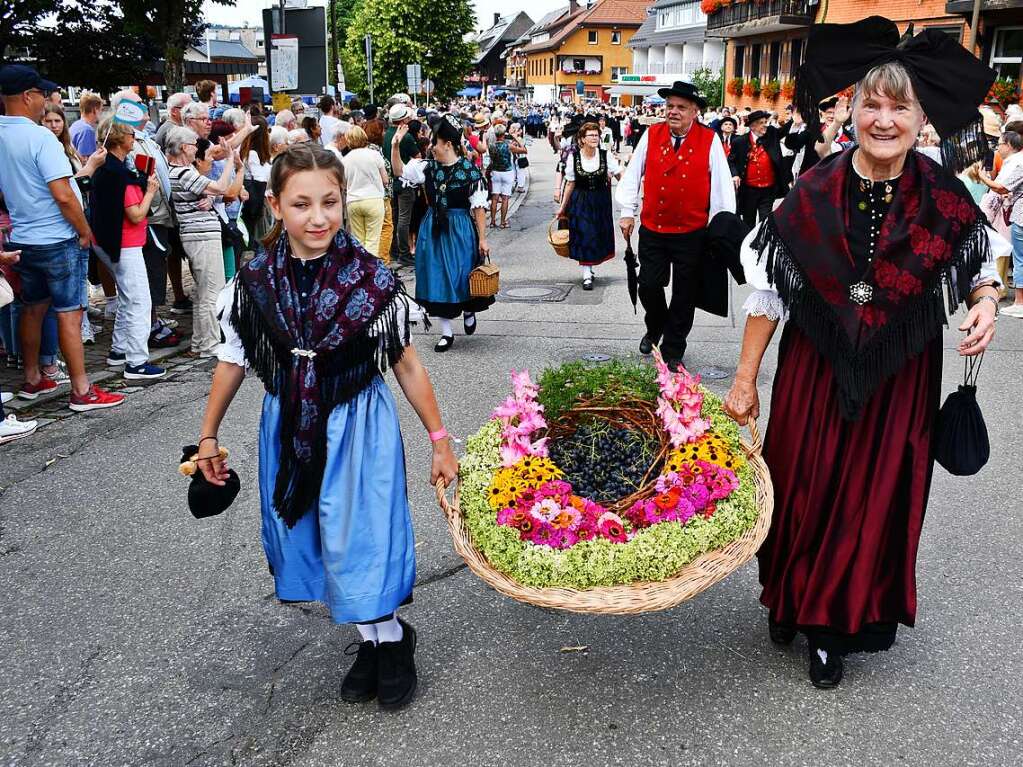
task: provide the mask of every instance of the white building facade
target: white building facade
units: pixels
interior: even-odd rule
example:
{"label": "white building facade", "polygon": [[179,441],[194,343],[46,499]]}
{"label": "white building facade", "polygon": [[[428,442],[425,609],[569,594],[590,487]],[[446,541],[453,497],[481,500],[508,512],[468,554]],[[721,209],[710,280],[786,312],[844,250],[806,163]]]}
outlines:
{"label": "white building facade", "polygon": [[716,72],[724,68],[724,41],[705,37],[707,18],[701,9],[699,0],[656,0],[647,19],[628,43],[633,52],[633,66],[631,72],[621,78],[621,84],[611,91],[638,96],[654,95],[659,88],[679,80],[691,81],[695,71],[706,68]]}

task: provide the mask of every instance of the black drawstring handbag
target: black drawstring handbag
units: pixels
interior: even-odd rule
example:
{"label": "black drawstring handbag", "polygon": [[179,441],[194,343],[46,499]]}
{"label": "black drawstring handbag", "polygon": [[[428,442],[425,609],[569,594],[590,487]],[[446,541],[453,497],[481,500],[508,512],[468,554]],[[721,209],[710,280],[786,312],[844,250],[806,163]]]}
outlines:
{"label": "black drawstring handbag", "polygon": [[948,396],[939,412],[935,438],[935,460],[950,473],[957,476],[970,476],[978,473],[988,461],[990,456],[990,445],[986,425],[976,399],[976,385],[983,358],[983,354],[964,358],[964,383]]}

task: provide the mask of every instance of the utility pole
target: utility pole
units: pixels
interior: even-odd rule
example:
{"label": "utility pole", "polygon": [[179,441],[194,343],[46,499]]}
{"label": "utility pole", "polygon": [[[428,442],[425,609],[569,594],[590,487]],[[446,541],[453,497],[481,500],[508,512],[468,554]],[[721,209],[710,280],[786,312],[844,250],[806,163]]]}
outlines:
{"label": "utility pole", "polygon": [[982,0],[974,0],[971,20],[969,44],[968,49],[971,54],[975,52],[980,13],[982,4]]}
{"label": "utility pole", "polygon": [[335,85],[339,84],[338,75],[338,67],[340,63],[338,51],[337,21],[336,12],[337,14],[336,0],[329,0],[328,5],[328,12],[330,15],[330,23],[331,47],[334,63],[334,71],[332,75]]}

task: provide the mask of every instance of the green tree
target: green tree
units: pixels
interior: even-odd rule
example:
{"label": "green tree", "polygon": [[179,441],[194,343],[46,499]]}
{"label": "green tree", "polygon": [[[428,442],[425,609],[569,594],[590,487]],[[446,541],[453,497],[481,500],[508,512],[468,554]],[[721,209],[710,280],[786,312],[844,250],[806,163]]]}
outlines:
{"label": "green tree", "polygon": [[56,0],[0,0],[0,64],[5,63],[27,50],[43,19],[59,10],[61,3]]}
{"label": "green tree", "polygon": [[[165,63],[164,80],[169,92],[177,92],[183,89],[185,81],[184,54],[188,46],[198,43],[206,26],[202,15],[203,0],[120,0],[126,23],[126,28],[138,34],[147,34],[156,41],[162,51]],[[236,0],[211,0],[218,5],[234,6]]]}
{"label": "green tree", "polygon": [[364,36],[369,33],[373,38],[374,89],[379,101],[394,93],[407,91],[406,64],[422,63],[423,75],[434,82],[436,96],[443,98],[453,95],[460,88],[472,64],[474,47],[463,39],[474,30],[474,12],[468,0],[437,0],[427,3],[416,0],[364,0],[347,31],[347,42],[342,57],[348,89],[368,95],[365,56],[361,46]]}
{"label": "green tree", "polygon": [[[331,44],[328,51],[329,63],[329,81],[336,85],[336,65],[335,50],[341,57],[344,66],[344,50],[348,40],[348,31],[351,26],[357,10],[362,4],[362,0],[331,0],[328,4],[328,13],[333,12],[333,19],[328,18],[328,33],[334,35],[336,30],[336,43]],[[345,73],[347,79],[348,74],[346,68]]]}
{"label": "green tree", "polygon": [[699,92],[707,101],[709,107],[717,108],[723,104],[724,70],[715,71],[709,68],[702,68],[695,71],[692,78],[692,82]]}

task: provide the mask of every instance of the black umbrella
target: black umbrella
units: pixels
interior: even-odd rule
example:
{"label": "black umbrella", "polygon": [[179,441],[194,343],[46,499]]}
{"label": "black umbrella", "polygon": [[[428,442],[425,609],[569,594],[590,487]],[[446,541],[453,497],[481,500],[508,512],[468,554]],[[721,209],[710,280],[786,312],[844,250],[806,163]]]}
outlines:
{"label": "black umbrella", "polygon": [[637,314],[638,284],[638,260],[631,246],[631,239],[627,243],[624,257],[627,268],[627,278],[628,290],[634,309],[634,314]]}

